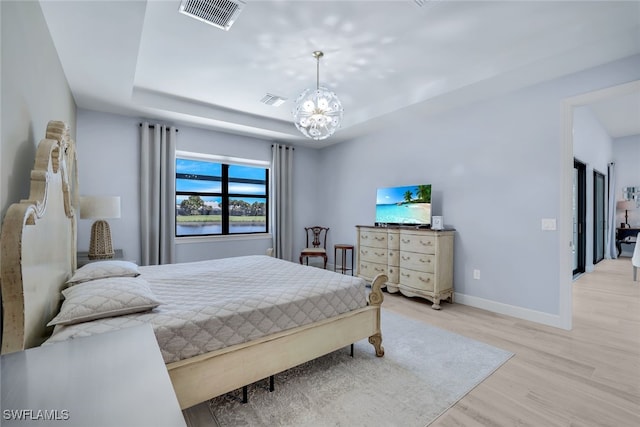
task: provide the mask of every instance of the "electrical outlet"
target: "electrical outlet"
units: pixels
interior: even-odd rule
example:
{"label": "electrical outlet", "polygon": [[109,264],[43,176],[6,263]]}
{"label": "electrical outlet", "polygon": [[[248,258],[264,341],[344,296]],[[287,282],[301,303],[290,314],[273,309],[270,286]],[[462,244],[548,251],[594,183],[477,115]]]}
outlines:
{"label": "electrical outlet", "polygon": [[473,272],[473,277],[475,280],[479,280],[480,278],[480,270],[476,269],[474,269]]}

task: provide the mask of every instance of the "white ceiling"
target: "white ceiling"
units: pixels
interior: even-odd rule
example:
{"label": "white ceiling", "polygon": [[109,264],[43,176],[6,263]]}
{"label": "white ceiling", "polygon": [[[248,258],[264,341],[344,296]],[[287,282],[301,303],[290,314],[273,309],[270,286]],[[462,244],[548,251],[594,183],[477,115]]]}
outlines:
{"label": "white ceiling", "polygon": [[618,138],[633,135],[640,135],[640,91],[634,91],[634,92],[607,98],[593,103],[589,105],[611,138]]}
{"label": "white ceiling", "polygon": [[[315,86],[316,64],[311,52],[321,49],[326,54],[320,63],[320,83],[334,90],[344,105],[343,127],[322,145],[338,142],[367,131],[370,125],[382,125],[390,113],[411,106],[433,112],[640,53],[640,2],[552,1],[426,1],[422,8],[412,0],[380,1],[248,1],[232,28],[227,32],[178,13],[180,0],[118,1],[76,1],[42,0],[42,8],[76,103],[81,108],[146,117],[272,139],[312,145],[294,127],[291,116],[294,99],[306,88]],[[619,126],[603,118],[615,137],[625,132],[640,133],[640,129],[621,130],[637,120],[631,120],[627,114],[614,114],[613,120],[628,117]],[[258,102],[267,92],[289,99],[280,107],[267,106]],[[594,111],[603,116],[614,107],[603,102]],[[640,96],[625,101],[639,107]]]}

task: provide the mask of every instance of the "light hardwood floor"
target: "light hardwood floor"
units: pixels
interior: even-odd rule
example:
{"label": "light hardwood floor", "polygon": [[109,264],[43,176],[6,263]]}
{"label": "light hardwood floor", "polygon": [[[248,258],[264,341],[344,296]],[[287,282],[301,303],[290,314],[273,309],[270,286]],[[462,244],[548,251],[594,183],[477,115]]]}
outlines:
{"label": "light hardwood floor", "polygon": [[397,295],[385,295],[385,308],[480,341],[514,352],[515,356],[434,422],[431,426],[603,426],[622,427],[640,426],[640,282],[633,282],[630,258],[622,258],[617,260],[605,260],[597,264],[595,272],[581,276],[573,285],[573,330],[567,331],[492,313],[459,304],[443,304],[441,311],[435,311],[430,308],[430,303]]}
{"label": "light hardwood floor", "polygon": [[[441,311],[432,310],[430,302],[387,293],[383,305],[387,309],[465,336],[511,351],[516,355],[512,358],[433,423],[431,427],[516,426],[551,427],[559,426],[640,427],[640,282],[633,282],[630,258],[616,260],[605,260],[598,264],[595,272],[584,275],[574,282],[573,299],[574,311],[573,330],[567,331],[492,313],[459,304],[443,303]],[[189,410],[188,425],[193,426],[212,426],[212,419],[205,405],[199,405]]]}

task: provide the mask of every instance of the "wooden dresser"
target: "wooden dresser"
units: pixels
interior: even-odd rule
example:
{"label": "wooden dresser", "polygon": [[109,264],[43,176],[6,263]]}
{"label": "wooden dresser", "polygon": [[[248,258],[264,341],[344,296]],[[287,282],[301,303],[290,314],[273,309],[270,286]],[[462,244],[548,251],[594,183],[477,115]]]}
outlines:
{"label": "wooden dresser", "polygon": [[454,230],[440,230],[418,229],[414,227],[377,227],[356,225],[358,250],[357,275],[369,281],[379,273],[385,273],[389,279],[385,286],[390,293],[400,292],[405,295],[424,298],[433,302],[432,308],[440,310],[440,301],[446,299],[453,303],[453,258]]}

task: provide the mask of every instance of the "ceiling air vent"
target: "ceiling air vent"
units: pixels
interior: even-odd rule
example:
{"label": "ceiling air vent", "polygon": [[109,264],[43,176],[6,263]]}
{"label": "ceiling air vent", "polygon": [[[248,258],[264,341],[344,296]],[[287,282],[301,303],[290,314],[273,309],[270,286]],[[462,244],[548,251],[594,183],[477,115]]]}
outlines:
{"label": "ceiling air vent", "polygon": [[281,105],[285,102],[287,98],[285,98],[275,95],[268,93],[261,99],[260,103],[261,102],[265,104],[277,107]]}
{"label": "ceiling air vent", "polygon": [[179,12],[224,30],[228,30],[234,23],[245,4],[244,0],[182,0],[180,5]]}

